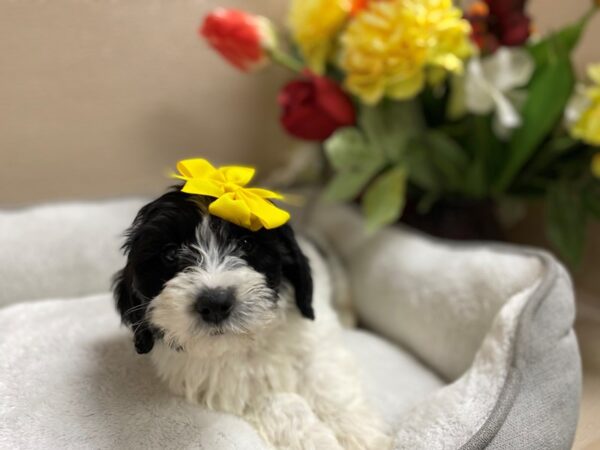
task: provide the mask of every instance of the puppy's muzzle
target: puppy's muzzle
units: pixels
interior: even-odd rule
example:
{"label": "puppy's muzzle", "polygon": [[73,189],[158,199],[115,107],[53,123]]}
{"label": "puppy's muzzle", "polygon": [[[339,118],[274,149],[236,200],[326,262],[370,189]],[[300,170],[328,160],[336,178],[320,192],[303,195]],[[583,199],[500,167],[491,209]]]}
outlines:
{"label": "puppy's muzzle", "polygon": [[201,291],[196,299],[195,310],[201,317],[204,322],[211,324],[219,324],[229,317],[234,307],[235,301],[235,295],[233,289],[219,288],[206,288]]}

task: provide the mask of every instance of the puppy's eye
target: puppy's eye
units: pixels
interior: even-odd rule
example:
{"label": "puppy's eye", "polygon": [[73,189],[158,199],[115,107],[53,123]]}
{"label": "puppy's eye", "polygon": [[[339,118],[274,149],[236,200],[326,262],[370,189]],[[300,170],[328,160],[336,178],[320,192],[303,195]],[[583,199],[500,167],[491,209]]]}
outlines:
{"label": "puppy's eye", "polygon": [[241,239],[239,243],[239,248],[245,253],[249,253],[255,249],[256,245],[256,243],[254,239],[250,237],[246,237],[242,239]]}
{"label": "puppy's eye", "polygon": [[173,264],[177,261],[179,248],[175,245],[168,245],[162,250],[161,254],[161,258],[163,262],[169,265]]}

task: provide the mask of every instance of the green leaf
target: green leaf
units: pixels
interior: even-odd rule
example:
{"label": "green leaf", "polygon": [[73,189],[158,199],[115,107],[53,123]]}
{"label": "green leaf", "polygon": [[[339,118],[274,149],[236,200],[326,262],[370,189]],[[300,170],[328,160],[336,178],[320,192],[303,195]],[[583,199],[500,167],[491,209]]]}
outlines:
{"label": "green leaf", "polygon": [[501,172],[497,180],[495,187],[496,192],[504,192],[510,185],[518,173],[534,154],[536,149],[561,118],[574,87],[575,79],[571,63],[571,54],[578,43],[585,27],[594,13],[593,8],[576,23],[548,36],[537,43],[529,47],[529,51],[534,59],[536,66],[536,71],[529,86],[529,94],[522,112],[523,121],[522,125],[515,133],[510,143],[508,163]]}
{"label": "green leaf", "polygon": [[580,144],[580,141],[574,139],[569,136],[562,136],[549,140],[537,153],[529,165],[528,163],[527,172],[529,174],[536,174],[542,172],[556,162],[557,159],[568,153],[575,151]]}
{"label": "green leaf", "polygon": [[410,148],[405,157],[404,161],[408,170],[410,181],[426,192],[442,192],[444,189],[444,182],[438,176],[434,161],[432,160],[430,151],[426,144],[419,140],[411,142]]}
{"label": "green leaf", "polygon": [[431,192],[459,192],[464,182],[464,175],[468,165],[468,159],[464,150],[452,139],[442,132],[433,130],[426,134],[412,140],[404,159],[407,167],[410,180],[422,189]]}
{"label": "green leaf", "polygon": [[415,101],[402,102],[392,101],[383,101],[375,107],[366,106],[362,107],[359,119],[360,126],[364,130],[370,144],[390,161],[395,162],[400,161],[407,147],[408,140],[413,136],[424,129],[422,113]]}
{"label": "green leaf", "polygon": [[459,190],[464,178],[464,174],[468,164],[468,159],[463,148],[457,142],[440,132],[432,131],[425,136],[425,141],[432,153],[433,160],[441,177],[449,190],[454,191]]}
{"label": "green leaf", "polygon": [[544,139],[560,120],[573,89],[575,79],[569,58],[565,56],[547,64],[539,67],[530,84],[528,97],[522,111],[522,126],[516,130],[508,149],[508,161],[500,175],[495,186],[497,192],[503,192],[508,188],[524,165],[528,162]]}
{"label": "green leaf", "polygon": [[379,169],[377,168],[376,170],[351,172],[340,172],[334,175],[334,176],[325,189],[323,195],[326,200],[335,201],[349,201],[355,199],[362,191],[367,184]]}
{"label": "green leaf", "polygon": [[575,23],[547,36],[543,39],[530,46],[529,50],[535,60],[536,66],[548,64],[550,60],[554,58],[557,51],[565,55],[569,55],[575,48],[579,42],[582,34],[595,11],[591,10]]}
{"label": "green leaf", "polygon": [[401,216],[405,203],[407,175],[405,167],[397,166],[390,169],[377,177],[367,190],[363,199],[362,207],[366,220],[367,229],[373,231],[383,226],[394,222]]}
{"label": "green leaf", "polygon": [[546,220],[547,236],[556,248],[560,256],[569,264],[576,267],[580,262],[582,257],[584,246],[586,219],[587,219],[586,210],[581,193],[576,190],[565,181],[561,181],[552,186],[548,191],[546,203]]}
{"label": "green leaf", "polygon": [[380,153],[373,149],[367,141],[363,133],[356,128],[349,127],[338,130],[325,142],[325,152],[333,168],[340,171],[347,170],[353,170],[374,159],[382,160]]}
{"label": "green leaf", "polygon": [[358,196],[368,182],[385,166],[386,162],[382,155],[368,143],[364,134],[356,128],[344,128],[337,131],[325,142],[325,152],[332,166],[337,172],[325,190],[324,197],[329,200],[344,201],[351,200]]}
{"label": "green leaf", "polygon": [[428,214],[431,210],[434,204],[439,201],[440,197],[440,193],[430,192],[425,192],[422,196],[418,201],[417,206],[417,212],[422,215]]}

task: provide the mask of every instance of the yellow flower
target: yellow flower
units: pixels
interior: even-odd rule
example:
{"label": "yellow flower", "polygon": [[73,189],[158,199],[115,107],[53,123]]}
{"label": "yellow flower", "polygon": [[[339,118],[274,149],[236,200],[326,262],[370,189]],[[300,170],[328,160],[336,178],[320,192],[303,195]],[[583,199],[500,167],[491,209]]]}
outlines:
{"label": "yellow flower", "polygon": [[600,64],[596,64],[588,67],[588,74],[594,85],[586,89],[583,94],[579,99],[575,98],[572,102],[571,108],[579,111],[568,112],[568,115],[577,119],[572,121],[571,132],[572,136],[594,146],[600,146]]}
{"label": "yellow flower", "polygon": [[426,70],[437,69],[461,74],[464,65],[462,61],[473,53],[469,37],[471,28],[468,22],[463,19],[461,11],[452,5],[452,0],[389,0],[369,3],[366,9],[359,12],[341,36],[340,66],[346,73],[345,84],[348,90],[360,97],[365,103],[372,104],[377,103],[382,97],[386,96],[396,99],[407,99],[413,97],[421,91],[427,78]]}
{"label": "yellow flower", "polygon": [[251,181],[255,172],[253,168],[234,166],[228,166],[216,168],[204,159],[190,159],[177,162],[177,168],[180,173],[173,176],[186,182],[181,192],[217,198],[209,206],[209,213],[242,227],[255,231],[263,227],[270,229],[280,227],[290,219],[289,213],[276,207],[269,199],[284,199],[280,194],[264,189],[244,187]]}
{"label": "yellow flower", "polygon": [[592,172],[596,177],[600,178],[600,153],[596,153],[592,159]]}
{"label": "yellow flower", "polygon": [[315,72],[321,75],[324,71],[326,64],[334,49],[336,36],[344,25],[352,7],[352,2],[348,0],[293,0],[288,20],[292,35],[309,67]]}

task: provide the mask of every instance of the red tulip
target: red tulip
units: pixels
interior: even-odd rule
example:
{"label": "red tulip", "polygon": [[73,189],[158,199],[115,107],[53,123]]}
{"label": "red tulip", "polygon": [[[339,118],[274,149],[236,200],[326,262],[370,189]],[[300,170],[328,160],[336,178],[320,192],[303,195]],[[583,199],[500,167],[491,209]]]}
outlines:
{"label": "red tulip", "polygon": [[326,139],[337,129],[341,127],[355,125],[356,119],[353,104],[349,98],[335,82],[327,78],[305,71],[302,78],[291,82],[284,86],[278,97],[278,102],[282,110],[280,119],[283,127],[292,135],[305,140],[322,141]]}
{"label": "red tulip", "polygon": [[199,30],[199,34],[207,40],[211,46],[219,52],[226,60],[239,69],[246,72],[257,68],[265,64],[268,60],[267,51],[275,46],[275,35],[272,25],[266,18],[249,14],[239,10],[218,8],[206,16]]}

